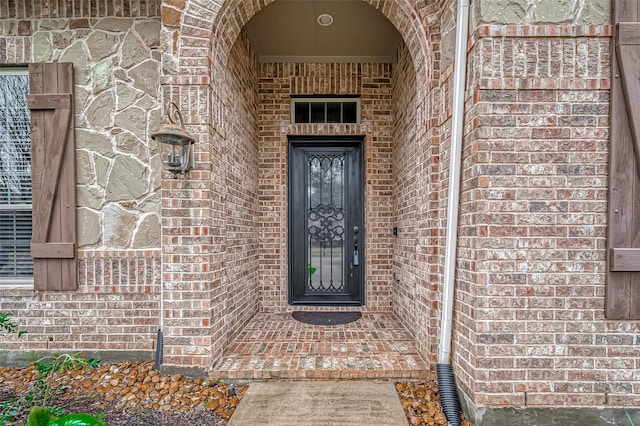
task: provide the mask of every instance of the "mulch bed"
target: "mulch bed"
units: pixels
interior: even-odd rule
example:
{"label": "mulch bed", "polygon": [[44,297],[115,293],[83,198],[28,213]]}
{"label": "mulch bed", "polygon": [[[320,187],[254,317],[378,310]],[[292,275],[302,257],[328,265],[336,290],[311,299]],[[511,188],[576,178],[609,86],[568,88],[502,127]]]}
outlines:
{"label": "mulch bed", "polygon": [[[67,414],[82,412],[94,415],[110,426],[157,426],[198,425],[225,425],[248,387],[235,385],[235,396],[229,385],[203,379],[189,380],[178,375],[162,376],[153,369],[153,361],[141,362],[127,362],[102,366],[92,370],[69,371],[56,376],[56,386],[60,386],[64,393],[50,401],[49,405],[64,409]],[[396,388],[410,426],[433,425],[448,425],[442,411],[436,384],[430,381],[416,382],[397,382]],[[33,367],[20,369],[14,368],[0,368],[0,402],[10,400],[14,395],[27,393],[37,373]],[[15,422],[6,425],[24,425],[28,414],[24,412],[18,415]],[[471,422],[463,421],[463,426],[473,426]]]}

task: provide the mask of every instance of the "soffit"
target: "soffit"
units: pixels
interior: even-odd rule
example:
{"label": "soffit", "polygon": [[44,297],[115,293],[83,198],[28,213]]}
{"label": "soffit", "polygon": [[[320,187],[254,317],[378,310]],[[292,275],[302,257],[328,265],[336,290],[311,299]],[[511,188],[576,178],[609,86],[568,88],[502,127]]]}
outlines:
{"label": "soffit", "polygon": [[[391,62],[400,40],[399,33],[383,14],[362,0],[280,0],[274,2],[258,13],[247,23],[246,27],[260,62]],[[318,24],[317,19],[322,14],[330,14],[333,18],[333,22],[330,26],[324,27]]]}

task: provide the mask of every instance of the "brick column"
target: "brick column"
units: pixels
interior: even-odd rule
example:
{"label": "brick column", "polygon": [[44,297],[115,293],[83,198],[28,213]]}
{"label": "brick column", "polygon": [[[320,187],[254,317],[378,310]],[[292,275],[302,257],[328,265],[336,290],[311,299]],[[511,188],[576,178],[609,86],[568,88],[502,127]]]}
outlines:
{"label": "brick column", "polygon": [[213,164],[212,140],[214,131],[211,122],[210,100],[211,94],[208,78],[200,77],[175,77],[167,80],[164,88],[164,101],[172,100],[179,106],[186,128],[196,139],[194,147],[194,170],[175,180],[168,172],[163,172],[162,187],[162,257],[163,263],[162,286],[164,325],[164,363],[170,365],[209,367],[212,361],[212,346],[214,331],[212,320],[212,292],[220,280],[215,271],[221,269],[215,260],[220,252],[220,246],[216,244],[216,228],[211,227],[220,217],[214,214],[216,201],[220,196],[212,192],[212,183],[216,180]]}
{"label": "brick column", "polygon": [[[462,390],[479,406],[589,405],[606,405],[608,389],[624,390],[624,383],[607,383],[615,374],[607,357],[607,348],[597,339],[597,330],[604,331],[604,260],[607,183],[607,156],[609,84],[609,26],[531,25],[480,26],[472,38],[476,41],[470,54],[470,73],[465,154],[462,189],[454,354]],[[620,333],[619,338],[632,336]]]}

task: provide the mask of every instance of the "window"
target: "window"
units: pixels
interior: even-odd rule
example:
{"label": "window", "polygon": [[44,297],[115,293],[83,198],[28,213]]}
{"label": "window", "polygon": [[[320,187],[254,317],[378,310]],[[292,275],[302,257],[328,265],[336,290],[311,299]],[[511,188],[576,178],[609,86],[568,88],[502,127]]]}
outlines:
{"label": "window", "polygon": [[31,168],[30,124],[30,112],[27,106],[27,96],[29,89],[29,78],[27,69],[0,69],[0,284],[27,282],[33,282],[33,260],[30,253],[30,247],[32,228]]}
{"label": "window", "polygon": [[292,121],[295,124],[308,123],[359,123],[360,119],[360,98],[315,98],[292,98]]}

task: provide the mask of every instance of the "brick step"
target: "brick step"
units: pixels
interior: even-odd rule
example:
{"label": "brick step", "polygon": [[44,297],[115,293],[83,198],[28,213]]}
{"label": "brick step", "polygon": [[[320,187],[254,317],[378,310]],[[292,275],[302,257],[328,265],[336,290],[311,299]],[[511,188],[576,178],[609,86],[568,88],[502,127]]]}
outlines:
{"label": "brick step", "polygon": [[246,380],[280,378],[289,379],[430,379],[432,374],[424,360],[418,354],[412,337],[393,314],[365,314],[357,322],[335,326],[319,326],[303,324],[293,319],[290,314],[270,314],[260,313],[249,322],[210,373],[210,378],[222,380]]}

